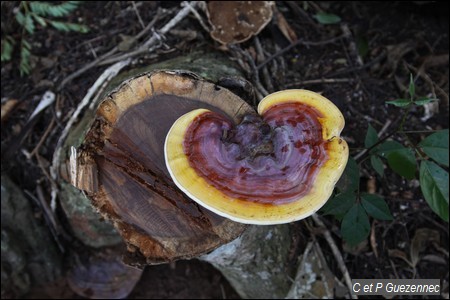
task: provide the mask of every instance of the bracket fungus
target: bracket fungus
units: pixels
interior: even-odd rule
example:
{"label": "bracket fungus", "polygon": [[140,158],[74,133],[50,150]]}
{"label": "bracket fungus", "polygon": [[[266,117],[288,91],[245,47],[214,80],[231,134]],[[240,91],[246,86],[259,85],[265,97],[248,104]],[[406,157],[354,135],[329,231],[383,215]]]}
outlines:
{"label": "bracket fungus", "polygon": [[287,90],[274,93],[264,98],[258,105],[258,114],[249,114],[244,116],[237,126],[227,117],[206,109],[194,110],[180,117],[172,126],[165,140],[165,158],[167,167],[176,185],[192,199],[201,205],[222,216],[238,222],[252,224],[274,224],[285,223],[305,218],[317,211],[327,201],[344,169],[348,159],[348,145],[339,135],[344,126],[344,119],[342,114],[332,102],[319,94],[305,90]]}
{"label": "bracket fungus", "polygon": [[243,42],[258,34],[270,21],[273,15],[273,1],[208,1],[206,10],[209,22],[211,24],[212,28],[210,33],[212,38],[222,44],[234,44]]}

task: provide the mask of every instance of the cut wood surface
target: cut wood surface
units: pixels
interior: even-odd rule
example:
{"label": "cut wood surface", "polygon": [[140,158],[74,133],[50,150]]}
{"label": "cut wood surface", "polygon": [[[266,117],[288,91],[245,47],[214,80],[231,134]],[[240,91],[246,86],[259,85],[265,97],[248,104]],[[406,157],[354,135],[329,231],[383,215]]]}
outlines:
{"label": "cut wood surface", "polygon": [[105,98],[98,108],[96,118],[82,145],[78,148],[77,173],[76,184],[78,188],[85,190],[93,203],[105,217],[113,221],[116,227],[129,246],[129,250],[137,254],[136,258],[144,256],[147,263],[160,263],[182,258],[191,258],[211,250],[237,237],[244,229],[243,225],[224,219],[196,204],[177,189],[170,177],[164,162],[164,143],[166,135],[175,120],[187,112],[199,108],[206,108],[223,114],[238,123],[243,115],[255,112],[246,102],[226,89],[201,79],[193,73],[170,71],[158,71],[144,74],[126,81],[117,89]]}

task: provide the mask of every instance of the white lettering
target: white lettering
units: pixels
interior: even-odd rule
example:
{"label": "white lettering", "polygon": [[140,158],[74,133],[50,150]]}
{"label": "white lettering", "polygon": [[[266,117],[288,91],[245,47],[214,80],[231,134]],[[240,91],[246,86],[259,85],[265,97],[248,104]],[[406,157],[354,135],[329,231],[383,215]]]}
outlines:
{"label": "white lettering", "polygon": [[377,291],[383,287],[383,283],[379,282],[377,282],[376,287],[376,288],[375,292],[379,292]]}
{"label": "white lettering", "polygon": [[393,287],[393,284],[391,283],[387,283],[386,286],[386,292],[390,293],[394,292],[392,291]]}

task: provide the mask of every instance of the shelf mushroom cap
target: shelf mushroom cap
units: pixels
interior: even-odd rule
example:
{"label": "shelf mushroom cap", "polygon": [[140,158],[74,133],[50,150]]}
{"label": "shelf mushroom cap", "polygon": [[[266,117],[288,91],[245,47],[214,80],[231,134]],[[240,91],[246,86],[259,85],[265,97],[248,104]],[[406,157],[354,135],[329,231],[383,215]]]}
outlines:
{"label": "shelf mushroom cap", "polygon": [[342,174],[348,159],[348,147],[346,142],[339,136],[345,124],[342,113],[331,101],[314,92],[305,90],[286,90],[267,95],[258,106],[258,115],[246,115],[238,126],[219,114],[205,109],[198,109],[181,116],[172,126],[165,140],[165,158],[167,167],[174,182],[182,191],[199,204],[222,216],[241,223],[264,225],[286,223],[306,218],[322,207],[330,196],[336,183]]}
{"label": "shelf mushroom cap", "polygon": [[206,7],[206,11],[209,22],[211,26],[211,30],[210,34],[213,39],[224,45],[241,43],[248,40],[253,36],[257,35],[272,19],[274,2],[272,1],[208,1]]}

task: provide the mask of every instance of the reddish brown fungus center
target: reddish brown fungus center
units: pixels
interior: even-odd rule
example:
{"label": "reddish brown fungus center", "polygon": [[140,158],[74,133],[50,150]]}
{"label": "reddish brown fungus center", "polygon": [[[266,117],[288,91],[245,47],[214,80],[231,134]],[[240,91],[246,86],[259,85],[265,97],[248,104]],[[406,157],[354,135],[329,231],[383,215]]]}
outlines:
{"label": "reddish brown fungus center", "polygon": [[204,113],[195,118],[187,130],[183,146],[191,167],[211,185],[231,197],[247,201],[271,204],[280,204],[294,201],[309,193],[318,172],[328,158],[326,150],[326,142],[322,137],[322,127],[319,121],[321,115],[315,108],[299,103],[287,103],[272,106],[262,116],[252,115],[245,116],[239,125],[234,126],[232,122],[218,114],[210,112]]}

